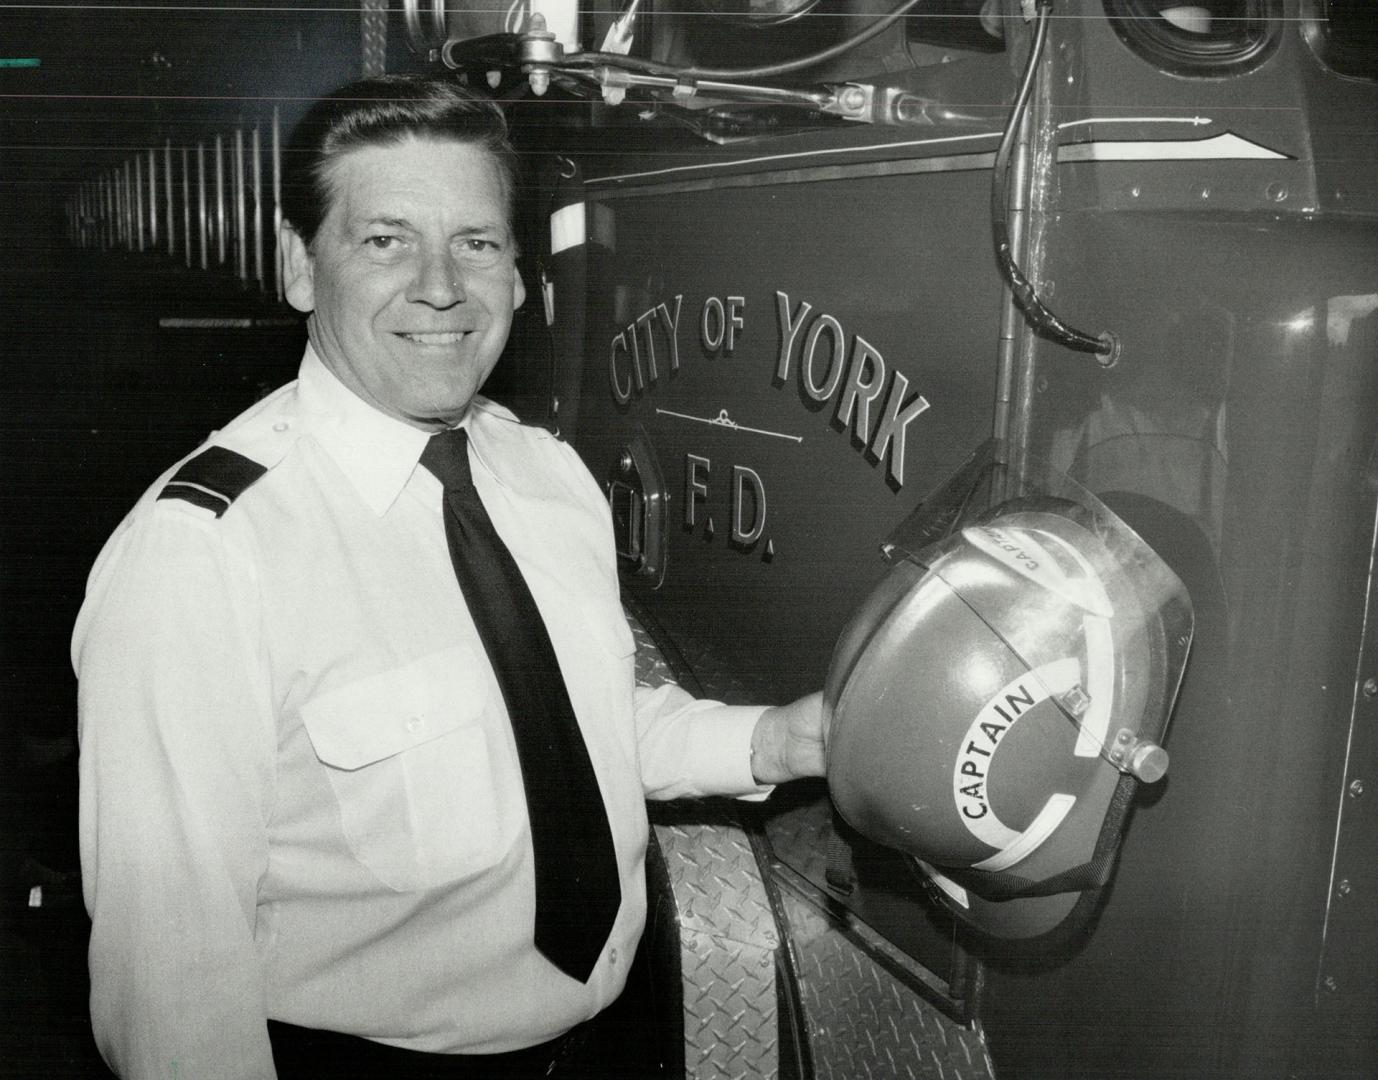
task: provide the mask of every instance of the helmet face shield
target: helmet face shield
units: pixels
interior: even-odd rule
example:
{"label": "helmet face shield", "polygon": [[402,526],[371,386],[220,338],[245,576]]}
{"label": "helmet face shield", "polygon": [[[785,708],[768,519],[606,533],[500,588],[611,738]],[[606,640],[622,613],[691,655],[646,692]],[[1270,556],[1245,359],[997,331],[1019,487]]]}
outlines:
{"label": "helmet face shield", "polygon": [[[1167,769],[1162,741],[1192,636],[1191,604],[1178,578],[1146,544],[1100,502],[1064,478],[1044,472],[1016,486],[1004,481],[1003,498],[985,512],[928,506],[928,519],[906,524],[888,546],[895,565],[841,635],[827,681],[829,786],[840,813],[860,833],[912,855],[942,901],[960,918],[987,933],[1010,938],[1036,938],[1056,928],[1080,902],[1107,882],[1136,783],[1157,781]],[[945,518],[944,534],[934,539],[934,515]]]}

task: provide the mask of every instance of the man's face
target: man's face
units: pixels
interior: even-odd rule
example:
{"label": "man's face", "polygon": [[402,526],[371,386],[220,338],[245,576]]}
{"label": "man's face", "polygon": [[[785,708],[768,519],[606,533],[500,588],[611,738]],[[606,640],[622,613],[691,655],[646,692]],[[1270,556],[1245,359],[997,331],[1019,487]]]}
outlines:
{"label": "man's face", "polygon": [[507,339],[514,309],[524,301],[500,168],[490,153],[477,145],[411,138],[397,145],[361,147],[336,158],[328,171],[329,209],[309,250],[291,230],[286,230],[286,296],[296,309],[312,313],[308,325],[311,341],[326,366],[351,390],[380,411],[428,431],[457,422],[498,359]]}

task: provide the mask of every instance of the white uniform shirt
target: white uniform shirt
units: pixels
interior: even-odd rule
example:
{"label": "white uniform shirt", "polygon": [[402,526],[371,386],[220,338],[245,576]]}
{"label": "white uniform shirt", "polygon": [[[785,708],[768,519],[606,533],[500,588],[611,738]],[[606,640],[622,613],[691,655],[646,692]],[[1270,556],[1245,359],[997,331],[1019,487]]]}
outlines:
{"label": "white uniform shirt", "polygon": [[622,905],[608,944],[586,986],[560,973],[532,947],[533,867],[518,760],[504,703],[448,561],[438,480],[416,465],[427,435],[374,410],[340,384],[308,348],[299,378],[245,413],[210,440],[270,467],[222,516],[150,489],[108,542],[92,573],[72,648],[80,685],[81,850],[91,934],[92,1022],[105,1058],[125,1077],[272,1077],[265,1018],[362,1035],[420,1051],[501,1052],[549,1039],[605,1007],[620,991],[644,921],[645,797],[756,793],[749,766],[750,733],[761,710],[694,701],[677,688],[633,688],[633,642],[621,610],[607,503],[571,448],[478,398],[467,415],[475,484],[525,577],[548,626],[609,812],[621,873]]}

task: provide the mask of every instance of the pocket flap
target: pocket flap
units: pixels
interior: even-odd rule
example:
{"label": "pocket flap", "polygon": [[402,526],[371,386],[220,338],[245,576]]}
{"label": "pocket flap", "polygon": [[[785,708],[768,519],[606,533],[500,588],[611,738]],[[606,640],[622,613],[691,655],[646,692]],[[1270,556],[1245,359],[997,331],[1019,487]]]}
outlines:
{"label": "pocket flap", "polygon": [[323,763],[343,770],[355,770],[428,742],[475,720],[482,713],[488,694],[488,670],[471,648],[462,645],[435,652],[405,665],[333,689],[302,705],[302,718],[317,756]]}

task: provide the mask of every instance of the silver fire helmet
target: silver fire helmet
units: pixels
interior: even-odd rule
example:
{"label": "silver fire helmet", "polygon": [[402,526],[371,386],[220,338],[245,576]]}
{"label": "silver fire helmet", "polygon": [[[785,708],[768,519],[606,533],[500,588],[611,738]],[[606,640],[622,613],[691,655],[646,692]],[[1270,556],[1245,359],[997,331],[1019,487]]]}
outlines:
{"label": "silver fire helmet", "polygon": [[1090,494],[1059,477],[1055,494],[1011,498],[917,551],[895,544],[896,564],[853,617],[837,642],[824,696],[831,715],[826,757],[829,788],[840,815],[864,836],[910,855],[945,908],[980,932],[1004,939],[1033,939],[1052,932],[1108,882],[1136,785],[1158,781],[1168,768],[1162,741],[1193,633],[1190,600],[1177,576],[1130,528]]}

